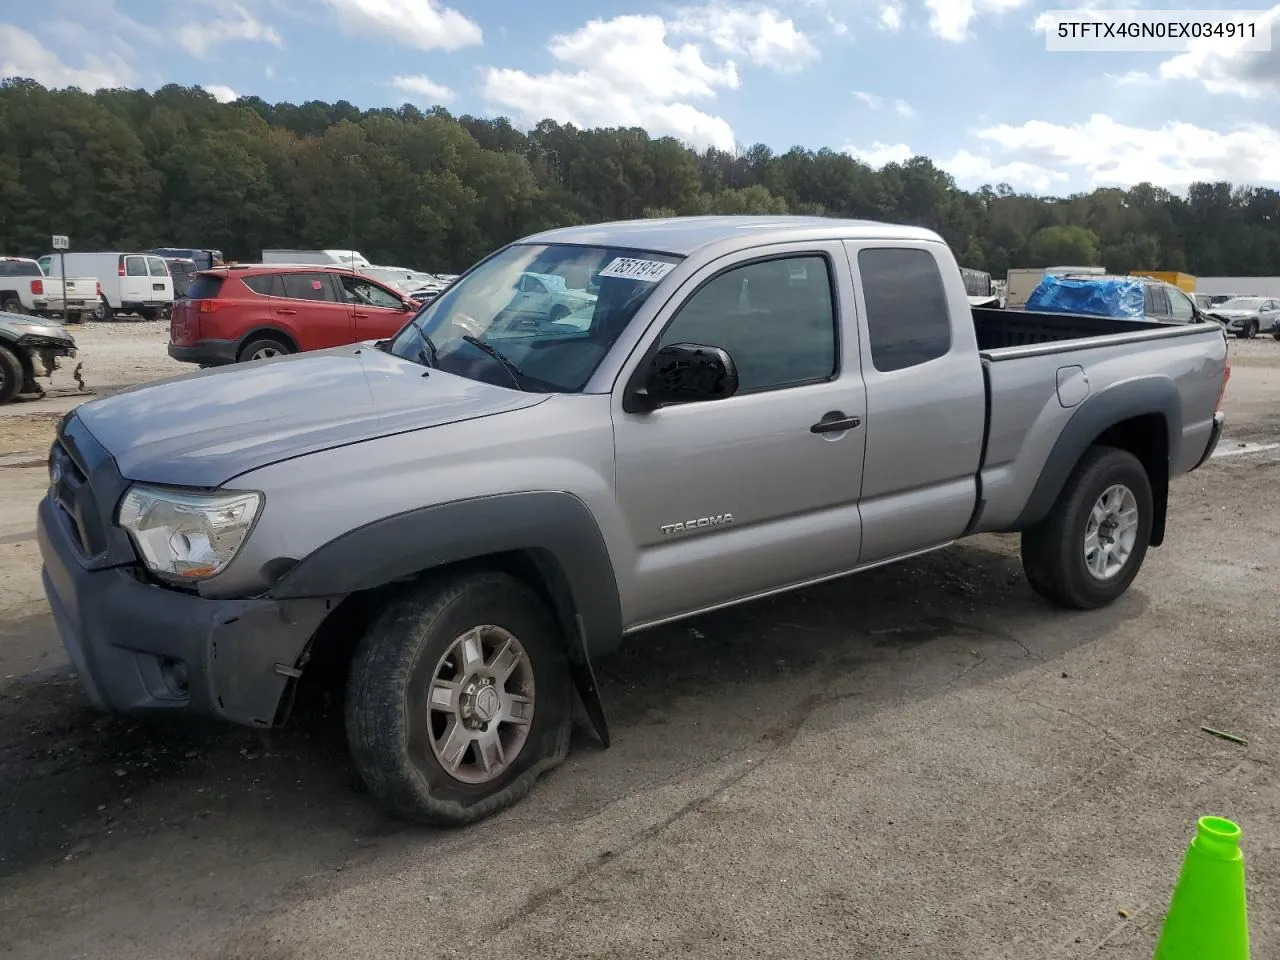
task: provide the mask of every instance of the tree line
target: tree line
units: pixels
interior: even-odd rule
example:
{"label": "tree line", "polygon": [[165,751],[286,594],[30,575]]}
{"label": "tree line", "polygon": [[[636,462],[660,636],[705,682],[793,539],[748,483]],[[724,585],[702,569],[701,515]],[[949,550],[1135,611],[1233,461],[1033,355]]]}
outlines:
{"label": "tree line", "polygon": [[924,156],[874,169],[839,151],[796,147],[780,154],[760,144],[734,152],[690,150],[673,138],[653,138],[638,128],[586,129],[545,120],[525,134],[506,120],[452,115],[442,107],[360,109],[345,101],[272,104],[251,96],[223,105],[202,89],[169,85],[157,90],[50,90],[27,78],[0,82],[0,254],[36,256],[49,252],[50,234],[67,234],[78,250],[189,246],[221,249],[227,259],[256,260],[264,248],[354,247],[373,261],[444,272],[462,270],[499,245],[540,229],[614,219],[693,214],[797,213],[874,219],[926,226],[943,234],[963,264],[1002,277],[1009,268],[1058,264],[1101,265],[1116,273],[1142,269],[1183,270],[1199,275],[1266,275],[1280,272],[1280,192],[1223,182],[1194,183],[1183,197],[1146,182],[1129,189],[1103,188],[1058,199],[1020,194],[1005,183],[966,192]]}

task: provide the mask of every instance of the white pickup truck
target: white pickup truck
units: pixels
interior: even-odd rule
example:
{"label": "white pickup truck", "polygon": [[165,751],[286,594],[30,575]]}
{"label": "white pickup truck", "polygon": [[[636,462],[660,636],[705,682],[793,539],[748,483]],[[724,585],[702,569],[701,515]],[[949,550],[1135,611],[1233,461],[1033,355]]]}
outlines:
{"label": "white pickup truck", "polygon": [[7,313],[43,316],[62,316],[70,323],[79,323],[96,310],[100,301],[100,290],[97,279],[91,277],[66,279],[65,298],[62,279],[48,277],[35,259],[15,257],[0,257],[0,310]]}

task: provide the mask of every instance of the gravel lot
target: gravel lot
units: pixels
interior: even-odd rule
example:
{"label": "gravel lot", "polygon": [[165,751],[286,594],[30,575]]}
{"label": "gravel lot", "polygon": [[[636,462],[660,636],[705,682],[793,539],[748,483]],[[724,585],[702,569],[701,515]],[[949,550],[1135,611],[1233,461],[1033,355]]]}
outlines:
{"label": "gravel lot", "polygon": [[[345,757],[339,712],[320,687],[307,690],[294,725],[269,737],[220,727],[142,723],[95,713],[70,677],[40,590],[33,514],[45,482],[43,460],[57,416],[85,397],[65,396],[0,409],[0,939],[0,956],[86,958],[586,957],[1148,958],[1196,816],[1212,812],[1238,819],[1244,830],[1254,957],[1280,956],[1280,710],[1277,706],[1280,560],[1280,342],[1233,342],[1228,435],[1214,461],[1173,487],[1168,537],[1125,598],[1107,610],[1071,615],[1047,609],[1022,582],[1015,537],[983,536],[910,563],[650,632],[600,666],[615,742],[607,752],[581,731],[569,760],[516,809],[461,832],[412,829],[373,811]],[[88,387],[104,392],[187,369],[164,356],[165,324],[116,322],[76,329]],[[1249,738],[1243,747],[1200,733],[1202,723]]]}

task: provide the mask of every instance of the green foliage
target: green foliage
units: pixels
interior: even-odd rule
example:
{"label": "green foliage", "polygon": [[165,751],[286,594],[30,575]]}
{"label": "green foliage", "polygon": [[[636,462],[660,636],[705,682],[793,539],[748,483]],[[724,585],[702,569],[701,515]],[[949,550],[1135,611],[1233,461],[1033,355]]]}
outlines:
{"label": "green foliage", "polygon": [[38,256],[48,251],[50,233],[68,233],[76,250],[171,246],[216,246],[232,259],[254,260],[264,247],[355,247],[375,261],[455,273],[506,242],[549,227],[614,219],[707,214],[800,214],[866,218],[922,225],[942,233],[964,263],[1002,277],[1010,267],[1100,264],[1117,273],[1141,269],[1182,270],[1205,275],[1263,275],[1280,272],[1280,192],[1199,182],[1182,198],[1150,184],[1053,199],[1018,194],[1005,183],[966,192],[923,156],[875,170],[841,152],[795,147],[779,155],[759,144],[737,153],[690,151],[672,138],[653,138],[636,128],[586,130],[545,120],[526,134],[504,119],[454,117],[440,107],[425,112],[411,105],[362,111],[346,101],[268,104],[255,96],[224,105],[198,87],[100,91],[48,90],[28,79],[0,82],[0,253]]}

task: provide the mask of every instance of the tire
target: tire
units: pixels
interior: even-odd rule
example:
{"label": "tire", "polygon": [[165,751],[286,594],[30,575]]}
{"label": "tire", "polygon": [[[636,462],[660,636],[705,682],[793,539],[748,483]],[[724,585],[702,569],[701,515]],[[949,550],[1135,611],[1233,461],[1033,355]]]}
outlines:
{"label": "tire", "polygon": [[114,314],[113,310],[104,296],[101,296],[99,305],[94,313],[94,319],[100,321],[108,321],[112,319]]}
{"label": "tire", "polygon": [[1272,333],[1273,339],[1280,341],[1280,329],[1278,329]]}
{"label": "tire", "polygon": [[1246,338],[1253,339],[1257,337],[1259,330],[1259,326],[1257,322],[1250,322],[1247,328]]}
{"label": "tire", "polygon": [[[1142,566],[1149,543],[1154,513],[1154,503],[1149,478],[1141,462],[1129,452],[1110,447],[1092,446],[1076,465],[1047,518],[1022,534],[1022,562],[1028,582],[1037,593],[1059,607],[1081,610],[1095,609],[1112,603],[1127,590]],[[1130,549],[1117,571],[1102,578],[1092,573],[1086,560],[1086,540],[1091,514],[1105,493],[1119,486],[1128,491],[1137,512]],[[1122,528],[1110,549],[1119,552],[1127,540]]]}
{"label": "tire", "polygon": [[552,323],[558,322],[568,316],[570,312],[563,304],[558,304],[549,311],[548,317],[548,321]]}
{"label": "tire", "polygon": [[66,321],[71,324],[81,324],[84,322],[85,314],[81,312],[71,312],[66,315]]}
{"label": "tire", "polygon": [[[572,715],[572,686],[558,628],[541,600],[526,585],[504,573],[483,571],[451,575],[414,588],[395,599],[362,638],[352,661],[345,704],[346,733],[356,767],[374,799],[389,811],[411,821],[438,826],[459,826],[482,819],[525,798],[541,775],[559,765],[567,757]],[[478,741],[468,745],[458,757],[457,773],[449,772],[439,757],[446,756],[451,729],[491,741],[495,738],[467,727],[463,719],[470,703],[478,710],[484,701],[468,694],[468,676],[460,676],[457,708],[428,709],[428,695],[438,674],[452,675],[450,653],[458,650],[464,636],[487,627],[482,676],[508,637],[514,637],[525,652],[506,682],[507,692],[532,689],[531,704],[510,706],[533,711],[530,723],[500,723],[494,732],[506,738],[504,763],[485,771]]]}
{"label": "tire", "polygon": [[18,356],[5,346],[0,344],[0,404],[6,403],[13,399],[20,391],[25,381],[26,377],[22,364]]}
{"label": "tire", "polygon": [[27,312],[20,299],[14,296],[9,296],[0,305],[0,311],[14,314],[25,315]]}
{"label": "tire", "polygon": [[286,344],[280,340],[268,337],[262,337],[249,342],[242,347],[238,355],[238,361],[245,362],[285,355],[295,352]]}

